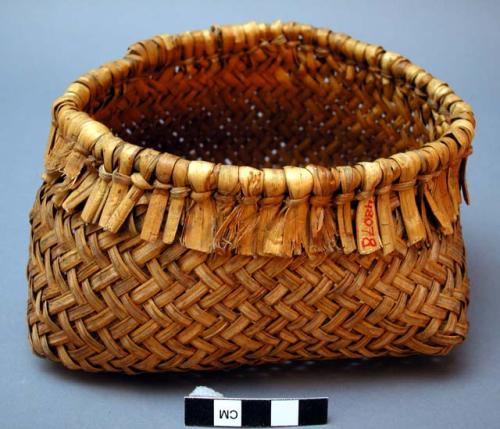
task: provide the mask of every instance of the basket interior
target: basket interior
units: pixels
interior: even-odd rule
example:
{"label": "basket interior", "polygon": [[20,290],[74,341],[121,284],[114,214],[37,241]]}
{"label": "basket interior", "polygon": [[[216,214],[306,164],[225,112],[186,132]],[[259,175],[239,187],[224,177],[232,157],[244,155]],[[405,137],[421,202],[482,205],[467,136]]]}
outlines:
{"label": "basket interior", "polygon": [[315,164],[330,166],[371,160],[418,147],[432,139],[436,124],[444,120],[431,108],[425,97],[401,79],[385,76],[378,70],[365,64],[355,64],[341,55],[296,42],[287,42],[272,50],[263,50],[266,58],[255,60],[255,53],[243,51],[240,55],[201,57],[166,66],[161,69],[114,83],[106,100],[94,100],[90,113],[125,141],[171,153],[190,159],[200,159],[221,163],[262,167]]}

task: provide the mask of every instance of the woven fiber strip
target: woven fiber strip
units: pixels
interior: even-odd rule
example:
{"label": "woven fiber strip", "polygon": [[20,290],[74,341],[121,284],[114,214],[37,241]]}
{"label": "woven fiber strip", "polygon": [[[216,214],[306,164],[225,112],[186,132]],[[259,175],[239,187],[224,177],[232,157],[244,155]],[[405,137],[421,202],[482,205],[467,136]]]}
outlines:
{"label": "woven fiber strip", "polygon": [[402,56],[333,31],[279,21],[270,25],[252,23],[156,37],[133,44],[122,59],[104,65],[80,77],[54,102],[42,184],[31,212],[28,319],[31,346],[36,353],[74,369],[127,372],[212,369],[295,360],[445,354],[467,337],[468,282],[460,222],[460,203],[468,198],[465,171],[476,124],[472,111],[448,86]]}

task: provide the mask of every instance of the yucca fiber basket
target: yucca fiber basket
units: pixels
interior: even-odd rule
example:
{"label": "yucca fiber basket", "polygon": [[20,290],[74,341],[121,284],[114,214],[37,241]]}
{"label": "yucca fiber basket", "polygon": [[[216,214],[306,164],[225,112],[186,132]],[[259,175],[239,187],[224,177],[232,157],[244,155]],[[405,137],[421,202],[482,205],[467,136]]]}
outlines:
{"label": "yucca fiber basket", "polygon": [[211,369],[283,361],[447,353],[467,336],[468,282],[458,213],[462,195],[466,200],[465,166],[476,124],[470,107],[446,84],[399,55],[335,32],[294,23],[252,24],[216,27],[206,30],[154,37],[131,46],[123,59],[106,64],[78,78],[55,103],[42,184],[31,213],[32,236],[28,269],[29,285],[28,323],[33,351],[72,369],[126,372]]}

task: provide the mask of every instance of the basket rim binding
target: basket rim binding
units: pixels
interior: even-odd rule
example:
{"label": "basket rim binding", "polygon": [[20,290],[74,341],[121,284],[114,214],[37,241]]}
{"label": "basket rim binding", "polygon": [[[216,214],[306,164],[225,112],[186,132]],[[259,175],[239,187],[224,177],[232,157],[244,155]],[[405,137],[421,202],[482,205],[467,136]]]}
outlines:
{"label": "basket rim binding", "polygon": [[[472,151],[475,121],[470,105],[457,96],[450,87],[404,57],[381,47],[356,40],[345,34],[301,24],[276,22],[269,25],[250,22],[242,25],[213,26],[208,30],[158,36],[131,45],[123,58],[106,64],[85,74],[70,85],[52,105],[52,125],[45,157],[44,181],[54,184],[54,203],[70,213],[84,203],[82,218],[86,223],[95,223],[112,232],[117,232],[127,221],[128,215],[143,196],[170,192],[171,198],[190,198],[190,203],[180,207],[171,224],[167,223],[163,241],[167,244],[173,242],[180,226],[184,212],[192,212],[191,223],[185,218],[180,242],[188,248],[205,252],[229,248],[248,255],[288,256],[304,253],[311,254],[338,250],[336,246],[323,243],[313,252],[309,245],[310,237],[294,237],[288,246],[280,244],[275,251],[259,249],[258,243],[242,245],[243,238],[215,240],[216,231],[196,227],[195,217],[201,224],[205,218],[216,216],[215,202],[204,199],[214,195],[241,195],[255,206],[259,197],[272,198],[278,195],[287,195],[285,206],[306,204],[306,210],[318,205],[327,207],[333,202],[329,198],[338,192],[335,202],[340,206],[353,200],[365,201],[393,190],[398,192],[403,205],[409,192],[444,172],[456,171],[457,183],[450,177],[448,185],[453,205],[453,212],[449,219],[435,208],[441,232],[449,234],[458,218],[461,189],[468,203],[468,194],[465,181],[465,159]],[[208,161],[186,160],[178,156],[129,143],[114,135],[109,128],[84,111],[91,101],[105,94],[117,78],[121,80],[153,72],[163,66],[190,63],[198,58],[216,55],[234,55],[267,45],[295,41],[344,56],[348,60],[377,71],[385,78],[403,81],[419,94],[426,97],[433,110],[447,117],[449,124],[442,129],[438,138],[417,148],[375,160],[340,166],[322,167],[311,164],[305,167],[288,166],[261,169],[250,166],[216,164]],[[385,254],[390,253],[397,245],[377,231],[379,245],[366,249],[361,249],[354,230],[347,223],[352,222],[350,216],[337,222],[343,252],[371,253],[382,248]],[[425,240],[427,227],[417,220],[423,216],[414,203],[408,203],[403,217],[409,245]],[[128,196],[103,209],[107,202],[100,200],[100,209],[85,211],[98,186],[102,187],[104,182],[124,188],[114,193]],[[142,230],[141,237],[147,241],[159,240],[157,221],[151,231]],[[163,207],[161,222],[172,209]],[[324,187],[325,179],[330,186]],[[101,210],[109,213],[103,216]]]}

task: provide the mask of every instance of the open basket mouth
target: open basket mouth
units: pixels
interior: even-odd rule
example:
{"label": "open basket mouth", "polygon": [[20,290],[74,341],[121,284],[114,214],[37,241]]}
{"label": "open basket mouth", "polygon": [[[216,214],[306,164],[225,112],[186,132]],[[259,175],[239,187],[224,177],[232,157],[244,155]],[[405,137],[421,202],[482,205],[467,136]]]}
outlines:
{"label": "open basket mouth", "polygon": [[232,250],[245,255],[288,256],[304,253],[311,255],[335,251],[369,253],[381,250],[386,254],[407,245],[426,241],[434,233],[450,234],[459,215],[460,187],[464,188],[465,158],[470,154],[475,122],[470,108],[449,87],[400,55],[335,32],[294,23],[284,24],[277,22],[271,25],[251,23],[154,38],[132,45],[123,59],[106,64],[75,81],[53,105],[53,125],[46,158],[46,180],[55,183],[54,202],[70,212],[82,208],[82,219],[114,232],[131,223],[144,240],[171,243],[178,238],[185,247],[205,252]]}
{"label": "open basket mouth", "polygon": [[[226,42],[221,29],[213,28],[204,51],[182,58],[109,84],[107,95],[92,97],[85,110],[91,117],[105,125],[116,135],[127,142],[188,158],[227,164],[246,165],[258,168],[314,164],[333,166],[372,160],[419,147],[441,134],[450,124],[450,112],[435,105],[425,92],[414,87],[403,79],[383,72],[378,63],[383,48],[371,46],[373,59],[358,62],[342,53],[320,45],[310,37],[308,41],[298,32],[293,38],[283,33],[270,34],[264,39]],[[132,46],[131,56],[144,52]]]}

